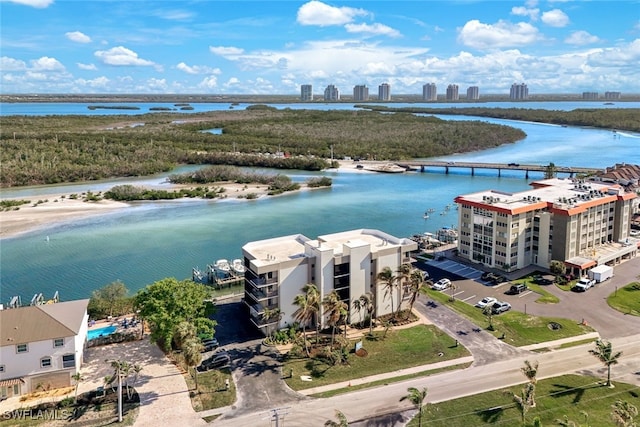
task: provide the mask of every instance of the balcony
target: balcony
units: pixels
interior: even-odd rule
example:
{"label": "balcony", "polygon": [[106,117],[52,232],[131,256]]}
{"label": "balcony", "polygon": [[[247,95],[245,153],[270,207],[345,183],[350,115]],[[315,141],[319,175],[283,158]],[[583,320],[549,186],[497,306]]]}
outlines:
{"label": "balcony", "polygon": [[249,270],[245,273],[245,281],[249,282],[252,285],[256,288],[260,288],[272,285],[277,285],[278,283],[277,278],[273,278],[269,279],[262,277],[257,276]]}
{"label": "balcony", "polygon": [[268,292],[263,289],[265,288],[256,288],[251,286],[245,287],[246,294],[250,295],[256,302],[258,302],[272,298],[278,298],[279,294],[278,290]]}

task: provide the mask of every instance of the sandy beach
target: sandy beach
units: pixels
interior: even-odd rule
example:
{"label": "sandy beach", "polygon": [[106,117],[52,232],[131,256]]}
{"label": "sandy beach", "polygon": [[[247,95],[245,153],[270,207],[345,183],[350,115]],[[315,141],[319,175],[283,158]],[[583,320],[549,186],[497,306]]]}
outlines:
{"label": "sandy beach", "polygon": [[[0,239],[14,237],[20,234],[51,225],[96,215],[100,215],[129,207],[131,204],[104,199],[96,202],[85,202],[80,195],[75,199],[70,198],[71,194],[58,193],[18,198],[6,198],[1,200],[30,200],[27,204],[20,205],[18,209],[7,210],[0,212]],[[231,199],[245,199],[248,194],[253,194],[258,197],[264,197],[267,193],[267,185],[261,184],[211,183],[209,187],[221,187],[225,189],[224,198]],[[341,171],[348,172],[373,173],[368,171],[357,168],[358,162],[339,160]],[[164,184],[160,186],[144,186],[153,189],[176,190],[182,188],[192,188],[194,185],[170,185]],[[369,164],[376,164],[380,162],[362,162]],[[213,202],[221,199],[212,199]]]}
{"label": "sandy beach", "polygon": [[[28,204],[19,205],[19,209],[7,210],[0,212],[0,239],[14,237],[20,234],[50,225],[107,213],[126,208],[132,206],[127,203],[104,199],[96,202],[89,202],[82,200],[82,195],[75,199],[71,199],[69,194],[60,193],[18,198],[7,198],[1,200],[29,200]],[[252,193],[259,197],[265,196],[267,192],[267,185],[225,183],[221,184],[211,184],[210,187],[225,187],[224,198],[243,198]],[[172,185],[170,189],[188,188],[193,186],[184,186]],[[167,186],[160,187],[166,190]]]}

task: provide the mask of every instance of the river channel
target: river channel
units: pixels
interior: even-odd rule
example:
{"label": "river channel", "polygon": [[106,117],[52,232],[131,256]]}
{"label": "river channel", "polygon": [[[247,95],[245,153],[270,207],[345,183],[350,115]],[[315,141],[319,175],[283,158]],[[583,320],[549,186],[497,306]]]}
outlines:
{"label": "river channel", "polygon": [[[189,278],[194,265],[203,269],[218,258],[241,258],[241,247],[249,241],[300,233],[310,237],[356,228],[376,228],[398,236],[407,236],[457,224],[457,211],[452,207],[455,196],[491,188],[503,191],[518,191],[528,189],[530,180],[542,177],[530,174],[527,181],[522,171],[502,172],[501,178],[493,170],[477,171],[473,178],[468,171],[453,168],[448,175],[436,170],[425,173],[381,174],[363,172],[352,169],[314,173],[287,171],[294,179],[303,180],[311,176],[326,175],[333,178],[333,188],[309,191],[252,201],[228,199],[221,201],[188,200],[134,203],[132,207],[100,216],[60,224],[0,241],[0,302],[6,303],[11,296],[20,295],[25,303],[33,294],[42,292],[47,299],[57,290],[63,300],[88,298],[93,290],[119,279],[133,292],[164,277]],[[485,151],[442,157],[450,161],[508,162],[598,167],[602,168],[623,162],[640,164],[640,134],[603,130],[478,118],[485,121],[511,125],[523,129],[528,136],[522,141]],[[167,174],[144,178],[33,188],[2,190],[1,197],[25,197],[36,194],[103,190],[122,182],[161,183]],[[469,117],[441,116],[445,119],[462,120],[478,119]],[[435,209],[427,220],[423,214],[428,209]]]}

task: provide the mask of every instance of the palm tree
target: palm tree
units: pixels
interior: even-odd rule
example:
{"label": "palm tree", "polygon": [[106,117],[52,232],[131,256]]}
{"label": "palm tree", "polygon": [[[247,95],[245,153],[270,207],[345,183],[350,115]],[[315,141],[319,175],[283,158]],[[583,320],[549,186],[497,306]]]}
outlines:
{"label": "palm tree", "polygon": [[396,315],[397,316],[401,310],[402,304],[402,300],[405,294],[409,292],[409,281],[412,273],[415,269],[408,263],[403,263],[398,267],[397,271],[397,279],[398,285],[401,289],[401,296],[400,300],[398,304]]}
{"label": "palm tree", "polygon": [[411,272],[409,283],[410,296],[409,301],[409,309],[407,313],[407,319],[408,319],[412,311],[414,305],[420,293],[425,292],[427,283],[424,278],[422,271],[416,269]]}
{"label": "palm tree", "polygon": [[338,420],[338,422],[331,420],[327,420],[324,424],[325,427],[348,427],[348,422],[346,417],[341,411],[337,410],[335,410],[335,414]]}
{"label": "palm tree", "polygon": [[407,388],[408,394],[400,398],[400,401],[408,400],[415,405],[418,410],[418,426],[421,427],[422,425],[423,404],[428,392],[428,390],[425,386],[421,391],[414,387]]}
{"label": "palm tree", "polygon": [[277,330],[278,326],[277,324],[274,326],[270,326],[271,323],[278,323],[284,314],[281,309],[277,307],[272,309],[265,307],[262,313],[262,320],[266,325],[267,330],[269,338],[272,339],[273,333]]}
{"label": "palm tree", "polygon": [[77,397],[78,387],[80,383],[81,382],[85,379],[79,371],[71,376],[75,383],[74,398],[74,402],[77,403]]}
{"label": "palm tree", "polygon": [[[369,319],[370,328],[369,333],[371,336],[373,325],[373,314],[374,308],[373,299],[373,295],[371,292],[367,292],[363,294],[357,299],[353,301],[353,309],[360,313],[363,309],[366,313],[366,315]],[[361,323],[364,324],[366,317],[362,319]]]}
{"label": "palm tree", "polygon": [[531,407],[532,395],[534,389],[534,385],[531,383],[527,383],[524,387],[519,395],[514,394],[513,397],[514,402],[519,410],[521,414],[522,421],[522,425],[525,426],[526,424],[526,416],[528,411]]}
{"label": "palm tree", "polygon": [[313,323],[315,324],[316,332],[316,346],[319,342],[319,335],[320,321],[319,317],[320,313],[321,303],[320,293],[316,285],[311,283],[305,285],[302,290],[305,295],[307,300],[307,304],[309,308],[313,314]]}
{"label": "palm tree", "polygon": [[493,311],[492,304],[487,304],[483,309],[483,313],[486,317],[489,325],[487,329],[493,332],[494,328],[494,327],[492,323],[493,313]]}
{"label": "palm tree", "polygon": [[[108,361],[114,370],[114,374],[109,377],[108,383],[111,384],[117,379],[118,383],[118,391],[117,389],[118,397],[118,422],[122,422],[123,418],[122,401],[122,383],[124,372],[126,362],[118,360],[112,360]],[[107,381],[107,378],[104,379]]]}
{"label": "palm tree", "polygon": [[187,365],[187,370],[192,367],[193,371],[193,376],[195,384],[195,389],[198,390],[197,372],[196,367],[201,363],[202,359],[202,351],[204,347],[202,343],[199,339],[195,338],[190,338],[183,342],[182,347],[185,364]]}
{"label": "palm tree", "polygon": [[303,330],[303,337],[305,349],[308,358],[310,357],[309,348],[307,341],[306,330],[306,326],[312,322],[317,311],[312,300],[307,292],[296,295],[293,302],[298,308],[293,314],[293,319],[301,325]]}
{"label": "palm tree", "polygon": [[137,364],[133,364],[132,369],[134,373],[134,375],[132,387],[135,387],[139,377],[139,375],[143,368],[142,366]]}
{"label": "palm tree", "polygon": [[395,314],[394,305],[394,294],[395,288],[397,284],[397,278],[389,267],[384,267],[380,273],[376,276],[377,281],[383,286],[385,298],[388,295],[391,299],[391,312]]}
{"label": "palm tree", "polygon": [[181,349],[185,341],[196,336],[196,327],[190,322],[186,321],[182,321],[175,327],[173,335],[173,341],[176,348]]}
{"label": "palm tree", "polygon": [[528,379],[529,383],[533,385],[530,396],[531,400],[530,405],[532,408],[536,406],[535,397],[535,387],[537,383],[537,378],[536,378],[538,370],[538,363],[536,360],[533,364],[527,360],[525,360],[524,365],[521,369],[521,371],[525,376]]}
{"label": "palm tree", "polygon": [[334,290],[326,295],[322,302],[324,313],[327,317],[327,322],[332,328],[332,332],[331,346],[332,348],[335,340],[335,330],[338,323],[344,314],[345,310],[348,308],[346,304],[340,300],[337,292]]}
{"label": "palm tree", "polygon": [[601,361],[607,368],[607,381],[606,385],[612,388],[611,378],[610,380],[611,372],[611,366],[617,364],[622,352],[613,353],[612,344],[606,340],[598,339],[595,343],[596,348],[588,351]]}
{"label": "palm tree", "polygon": [[614,421],[618,427],[634,427],[637,425],[634,420],[638,415],[638,408],[629,402],[620,400],[616,400],[615,404],[612,406],[612,410],[611,415]]}

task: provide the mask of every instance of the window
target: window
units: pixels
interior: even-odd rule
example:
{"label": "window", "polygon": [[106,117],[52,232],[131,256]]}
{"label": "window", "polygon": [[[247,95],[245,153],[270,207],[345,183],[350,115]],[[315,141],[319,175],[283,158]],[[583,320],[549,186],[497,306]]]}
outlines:
{"label": "window", "polygon": [[40,360],[40,364],[41,368],[46,368],[51,367],[51,358],[49,357],[45,357]]}
{"label": "window", "polygon": [[57,338],[59,339],[54,339],[54,348],[63,347],[64,345],[64,338]]}
{"label": "window", "polygon": [[28,352],[28,344],[19,344],[17,345],[16,346],[16,352],[19,353],[24,353]]}
{"label": "window", "polygon": [[0,365],[0,373],[4,373],[5,371],[5,365]]}
{"label": "window", "polygon": [[75,356],[74,354],[70,354],[68,355],[63,355],[62,360],[63,364],[63,368],[71,368],[75,367]]}

